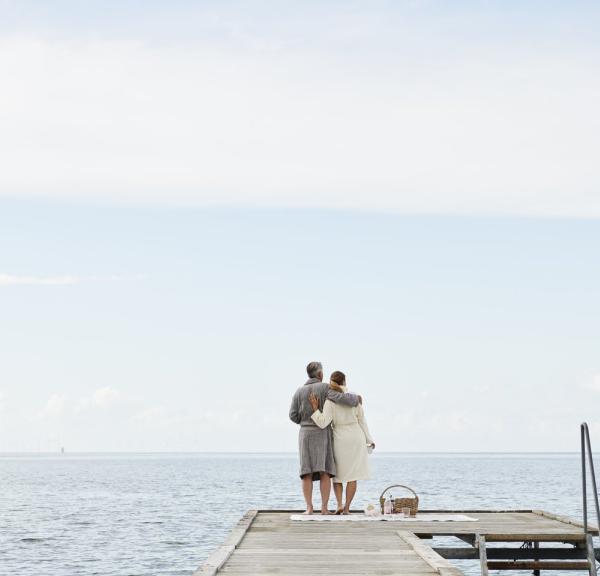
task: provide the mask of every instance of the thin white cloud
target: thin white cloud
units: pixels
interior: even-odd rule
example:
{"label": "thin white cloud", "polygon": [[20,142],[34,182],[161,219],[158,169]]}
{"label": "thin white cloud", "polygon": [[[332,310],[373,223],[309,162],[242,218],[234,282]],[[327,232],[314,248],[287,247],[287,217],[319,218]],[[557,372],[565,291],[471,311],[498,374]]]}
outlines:
{"label": "thin white cloud", "polygon": [[80,398],[75,407],[74,411],[77,413],[93,408],[105,409],[111,407],[121,399],[121,393],[116,389],[110,386],[106,386],[96,390],[89,396]]}
{"label": "thin white cloud", "polygon": [[600,373],[599,373],[590,377],[584,382],[583,387],[588,390],[591,390],[596,392],[600,392]]}
{"label": "thin white cloud", "polygon": [[110,386],[106,386],[95,391],[92,397],[92,403],[97,406],[102,407],[108,407],[118,400],[120,395],[118,391]]}
{"label": "thin white cloud", "polygon": [[166,417],[166,410],[162,407],[150,407],[142,410],[136,413],[132,416],[132,420],[136,422],[140,422],[146,424],[151,424],[164,421]]}
{"label": "thin white cloud", "polygon": [[95,276],[75,276],[71,275],[55,276],[36,276],[24,275],[0,274],[0,287],[5,286],[62,286],[78,284],[85,282],[117,282],[133,280],[136,281],[147,279],[147,275],[143,274],[134,274],[129,276],[121,275]]}
{"label": "thin white cloud", "polygon": [[67,400],[65,396],[54,392],[48,399],[42,409],[36,415],[38,419],[59,418],[64,414],[67,403]]}
{"label": "thin white cloud", "polygon": [[132,421],[143,426],[154,427],[171,427],[174,429],[187,423],[189,424],[191,420],[190,416],[183,412],[176,412],[169,410],[162,406],[150,406],[135,413],[131,418]]}
{"label": "thin white cloud", "polygon": [[[600,146],[600,78],[596,73],[596,55],[572,45],[567,52],[561,42],[512,46],[481,38],[449,51],[443,40],[434,38],[426,50],[415,32],[388,37],[388,51],[366,51],[353,60],[331,39],[330,47],[245,49],[224,43],[152,45],[125,41],[45,40],[29,37],[6,37],[0,40],[0,76],[8,79],[0,93],[0,153],[4,163],[0,176],[0,193],[151,202],[240,205],[308,206],[412,212],[475,213],[600,217],[600,179],[595,152]],[[358,26],[370,26],[367,18],[355,21]]]}
{"label": "thin white cloud", "polygon": [[75,276],[36,276],[18,275],[0,274],[0,286],[14,286],[18,285],[39,286],[49,286],[72,285],[80,282],[82,278]]}

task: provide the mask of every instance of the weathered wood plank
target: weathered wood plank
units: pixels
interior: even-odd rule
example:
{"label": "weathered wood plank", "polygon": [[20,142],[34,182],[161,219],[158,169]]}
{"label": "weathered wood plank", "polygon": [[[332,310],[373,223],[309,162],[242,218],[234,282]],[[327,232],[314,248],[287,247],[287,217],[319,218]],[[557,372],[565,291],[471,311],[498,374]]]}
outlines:
{"label": "weathered wood plank", "polygon": [[486,538],[488,542],[523,542],[527,541],[538,542],[568,542],[572,543],[581,542],[585,542],[586,536],[582,533],[576,533],[528,532],[506,532],[504,533],[485,534]]}
{"label": "weathered wood plank", "polygon": [[[542,510],[533,510],[533,513],[538,515],[555,520],[578,527],[584,528],[583,522],[578,521],[567,517],[558,515]],[[598,535],[599,533],[598,527],[588,524],[588,531],[594,535]]]}
{"label": "weathered wood plank", "polygon": [[[489,564],[484,544],[488,542],[570,542],[577,545],[577,554],[586,555],[586,539],[581,526],[575,521],[542,511],[520,510],[495,511],[465,510],[456,511],[436,510],[436,513],[456,512],[473,516],[477,521],[434,522],[425,518],[408,523],[372,522],[295,522],[290,520],[291,511],[279,512],[272,511],[250,512],[236,526],[220,548],[211,555],[194,576],[213,576],[220,574],[239,576],[278,574],[289,576],[312,574],[333,576],[344,574],[351,576],[375,572],[392,576],[461,576],[462,572],[425,543],[418,536],[443,535],[456,536],[472,544],[479,543],[479,548],[469,548],[482,560],[485,556],[485,568]],[[578,556],[574,553],[568,560],[575,561]]]}
{"label": "weathered wood plank", "polygon": [[[553,559],[574,560],[588,558],[587,550],[571,547],[546,547],[537,549],[517,547],[487,547],[486,549],[486,553],[488,560],[514,560],[521,559],[525,560],[546,559]],[[470,559],[475,560],[479,559],[479,551],[473,547],[434,547],[433,549],[444,558],[449,559]]]}
{"label": "weathered wood plank", "polygon": [[420,539],[410,532],[404,531],[397,531],[398,536],[405,542],[437,573],[441,576],[462,576],[462,572],[428,546],[422,543]]}
{"label": "weathered wood plank", "polygon": [[588,563],[580,561],[520,561],[490,561],[488,564],[490,570],[517,570],[521,571],[538,570],[573,570],[588,571]]}

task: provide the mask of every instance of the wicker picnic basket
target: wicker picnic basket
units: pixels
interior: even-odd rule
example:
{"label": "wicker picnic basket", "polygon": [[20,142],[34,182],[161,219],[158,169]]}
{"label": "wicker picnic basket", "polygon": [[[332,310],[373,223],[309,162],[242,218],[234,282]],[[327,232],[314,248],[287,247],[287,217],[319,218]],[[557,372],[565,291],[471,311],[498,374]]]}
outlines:
{"label": "wicker picnic basket", "polygon": [[414,517],[417,513],[418,509],[419,499],[417,495],[413,489],[404,485],[392,485],[385,489],[382,493],[380,497],[381,512],[384,513],[385,495],[390,489],[399,487],[410,491],[414,497],[394,498],[393,501],[394,504],[393,509],[393,513],[401,513],[403,508],[410,508],[410,515]]}

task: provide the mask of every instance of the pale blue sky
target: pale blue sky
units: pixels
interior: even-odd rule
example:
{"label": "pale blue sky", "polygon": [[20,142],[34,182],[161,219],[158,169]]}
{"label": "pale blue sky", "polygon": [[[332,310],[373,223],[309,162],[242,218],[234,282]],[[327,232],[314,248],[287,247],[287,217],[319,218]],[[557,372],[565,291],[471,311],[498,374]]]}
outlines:
{"label": "pale blue sky", "polygon": [[364,394],[372,429],[381,450],[568,450],[577,448],[577,423],[587,417],[600,433],[596,407],[600,398],[600,173],[597,166],[600,147],[600,5],[595,2],[96,2],[29,2],[0,1],[0,364],[0,450],[195,450],[294,450],[297,430],[287,420],[288,401],[309,359],[348,372],[350,386]]}
{"label": "pale blue sky", "polygon": [[[289,397],[304,378],[304,363],[316,357],[330,370],[345,369],[353,387],[364,394],[374,431],[383,450],[575,449],[577,423],[586,417],[595,422],[600,390],[598,347],[600,343],[600,228],[595,221],[410,216],[301,210],[227,210],[192,208],[149,208],[3,200],[0,221],[0,259],[3,269],[26,283],[0,285],[3,415],[2,449],[52,449],[63,443],[72,449],[293,450],[295,427],[286,421]],[[36,285],[32,275],[71,283]]]}

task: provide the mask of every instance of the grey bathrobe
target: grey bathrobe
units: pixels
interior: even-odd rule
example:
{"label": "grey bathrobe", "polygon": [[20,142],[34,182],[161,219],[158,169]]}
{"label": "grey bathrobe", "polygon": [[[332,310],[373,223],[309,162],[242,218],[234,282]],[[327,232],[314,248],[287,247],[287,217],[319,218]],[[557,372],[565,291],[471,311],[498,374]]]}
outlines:
{"label": "grey bathrobe", "polygon": [[326,472],[332,476],[336,475],[331,427],[328,426],[324,429],[319,428],[311,419],[313,411],[308,398],[311,391],[318,397],[322,408],[326,399],[349,406],[358,406],[359,398],[355,394],[337,392],[330,389],[328,384],[322,382],[315,378],[311,378],[294,393],[289,414],[290,419],[295,423],[300,425],[299,440],[300,470],[300,478],[311,473],[313,481],[318,480],[320,472]]}

